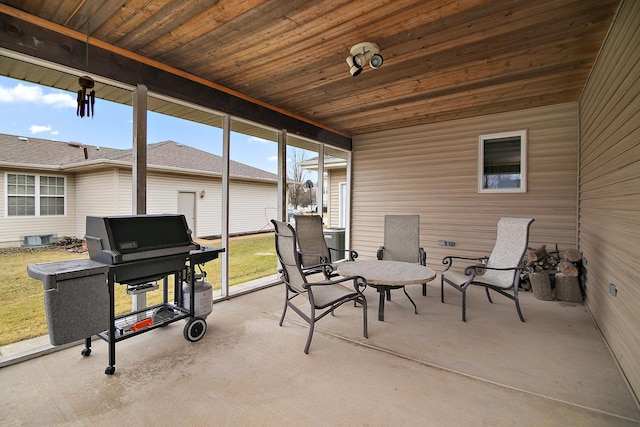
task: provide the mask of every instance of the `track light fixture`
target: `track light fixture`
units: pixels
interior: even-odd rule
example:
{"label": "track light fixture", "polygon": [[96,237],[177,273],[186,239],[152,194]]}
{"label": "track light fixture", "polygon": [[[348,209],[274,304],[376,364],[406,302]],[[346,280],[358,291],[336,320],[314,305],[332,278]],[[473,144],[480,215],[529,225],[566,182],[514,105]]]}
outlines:
{"label": "track light fixture", "polygon": [[350,51],[350,55],[346,60],[346,61],[350,68],[351,75],[355,77],[361,73],[367,62],[368,62],[371,68],[376,69],[380,68],[383,62],[383,58],[379,53],[379,48],[375,43],[367,42],[359,43],[353,46]]}

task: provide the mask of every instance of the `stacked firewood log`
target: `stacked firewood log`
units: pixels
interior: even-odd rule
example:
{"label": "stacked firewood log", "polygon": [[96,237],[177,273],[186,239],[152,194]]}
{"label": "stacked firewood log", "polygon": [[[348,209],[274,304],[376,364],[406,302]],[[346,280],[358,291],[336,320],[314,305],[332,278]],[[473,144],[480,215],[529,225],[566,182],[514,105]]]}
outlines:
{"label": "stacked firewood log", "polygon": [[538,248],[529,248],[525,257],[523,272],[524,284],[528,285],[538,299],[552,300],[554,291],[556,299],[577,302],[582,301],[582,292],[579,282],[579,277],[582,266],[582,253],[575,249],[568,249],[561,253],[556,244],[555,251],[548,251],[545,244]]}
{"label": "stacked firewood log", "polygon": [[566,276],[571,277],[578,277],[579,273],[579,264],[582,260],[582,253],[577,250],[573,249],[569,249],[563,252],[563,256],[558,265],[557,270],[562,273]]}
{"label": "stacked firewood log", "polygon": [[540,272],[557,270],[557,267],[560,262],[559,251],[556,244],[555,251],[548,252],[545,244],[536,249],[528,248],[525,259],[524,271],[529,273],[534,272]]}
{"label": "stacked firewood log", "polygon": [[569,249],[563,252],[563,257],[558,266],[558,273],[555,274],[555,295],[558,300],[573,302],[582,302],[584,297],[583,290],[581,286],[579,277],[582,269],[582,253],[574,249]]}

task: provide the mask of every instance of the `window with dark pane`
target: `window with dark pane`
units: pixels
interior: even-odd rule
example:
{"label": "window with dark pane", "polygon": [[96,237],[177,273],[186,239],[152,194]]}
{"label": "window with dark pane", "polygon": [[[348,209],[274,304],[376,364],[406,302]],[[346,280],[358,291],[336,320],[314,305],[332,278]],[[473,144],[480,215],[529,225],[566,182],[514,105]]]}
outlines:
{"label": "window with dark pane", "polygon": [[479,143],[479,192],[526,192],[526,131],[513,132],[481,136]]}

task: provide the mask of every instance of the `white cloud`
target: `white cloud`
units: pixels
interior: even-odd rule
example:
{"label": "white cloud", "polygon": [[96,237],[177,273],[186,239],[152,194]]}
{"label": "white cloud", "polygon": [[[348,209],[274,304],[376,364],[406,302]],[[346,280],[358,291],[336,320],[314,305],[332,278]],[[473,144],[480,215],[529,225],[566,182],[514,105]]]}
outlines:
{"label": "white cloud", "polygon": [[59,131],[55,130],[56,131],[51,131],[51,134],[54,135],[58,135],[59,133]]}
{"label": "white cloud", "polygon": [[252,136],[247,139],[247,142],[252,143],[272,143],[274,142],[270,141],[260,138]]}
{"label": "white cloud", "polygon": [[34,134],[51,131],[51,129],[52,129],[50,125],[49,126],[35,125],[31,125],[29,129],[32,134]]}
{"label": "white cloud", "polygon": [[43,102],[48,105],[52,106],[55,108],[68,108],[66,107],[77,108],[77,100],[70,95],[65,93],[57,92],[43,95]]}
{"label": "white cloud", "polygon": [[276,155],[272,156],[271,156],[266,159],[270,162],[277,162],[278,158],[278,156]]}
{"label": "white cloud", "polygon": [[77,105],[76,99],[67,93],[56,91],[45,94],[41,87],[25,85],[19,82],[15,87],[11,88],[0,86],[0,103],[17,103],[17,102],[41,104],[51,106],[55,108],[65,108],[70,107],[75,108]]}

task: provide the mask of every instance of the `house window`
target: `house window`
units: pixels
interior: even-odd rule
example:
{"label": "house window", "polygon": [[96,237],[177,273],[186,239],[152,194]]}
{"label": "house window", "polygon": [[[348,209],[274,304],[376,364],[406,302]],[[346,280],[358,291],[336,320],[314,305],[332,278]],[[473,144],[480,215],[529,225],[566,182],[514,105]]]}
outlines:
{"label": "house window", "polygon": [[6,188],[7,200],[7,216],[40,216],[65,215],[65,184],[64,177],[32,175],[14,174],[9,173],[6,176],[7,190]]}
{"label": "house window", "polygon": [[526,156],[527,134],[526,130],[485,135],[479,136],[478,179],[478,192],[483,193],[526,192]]}

